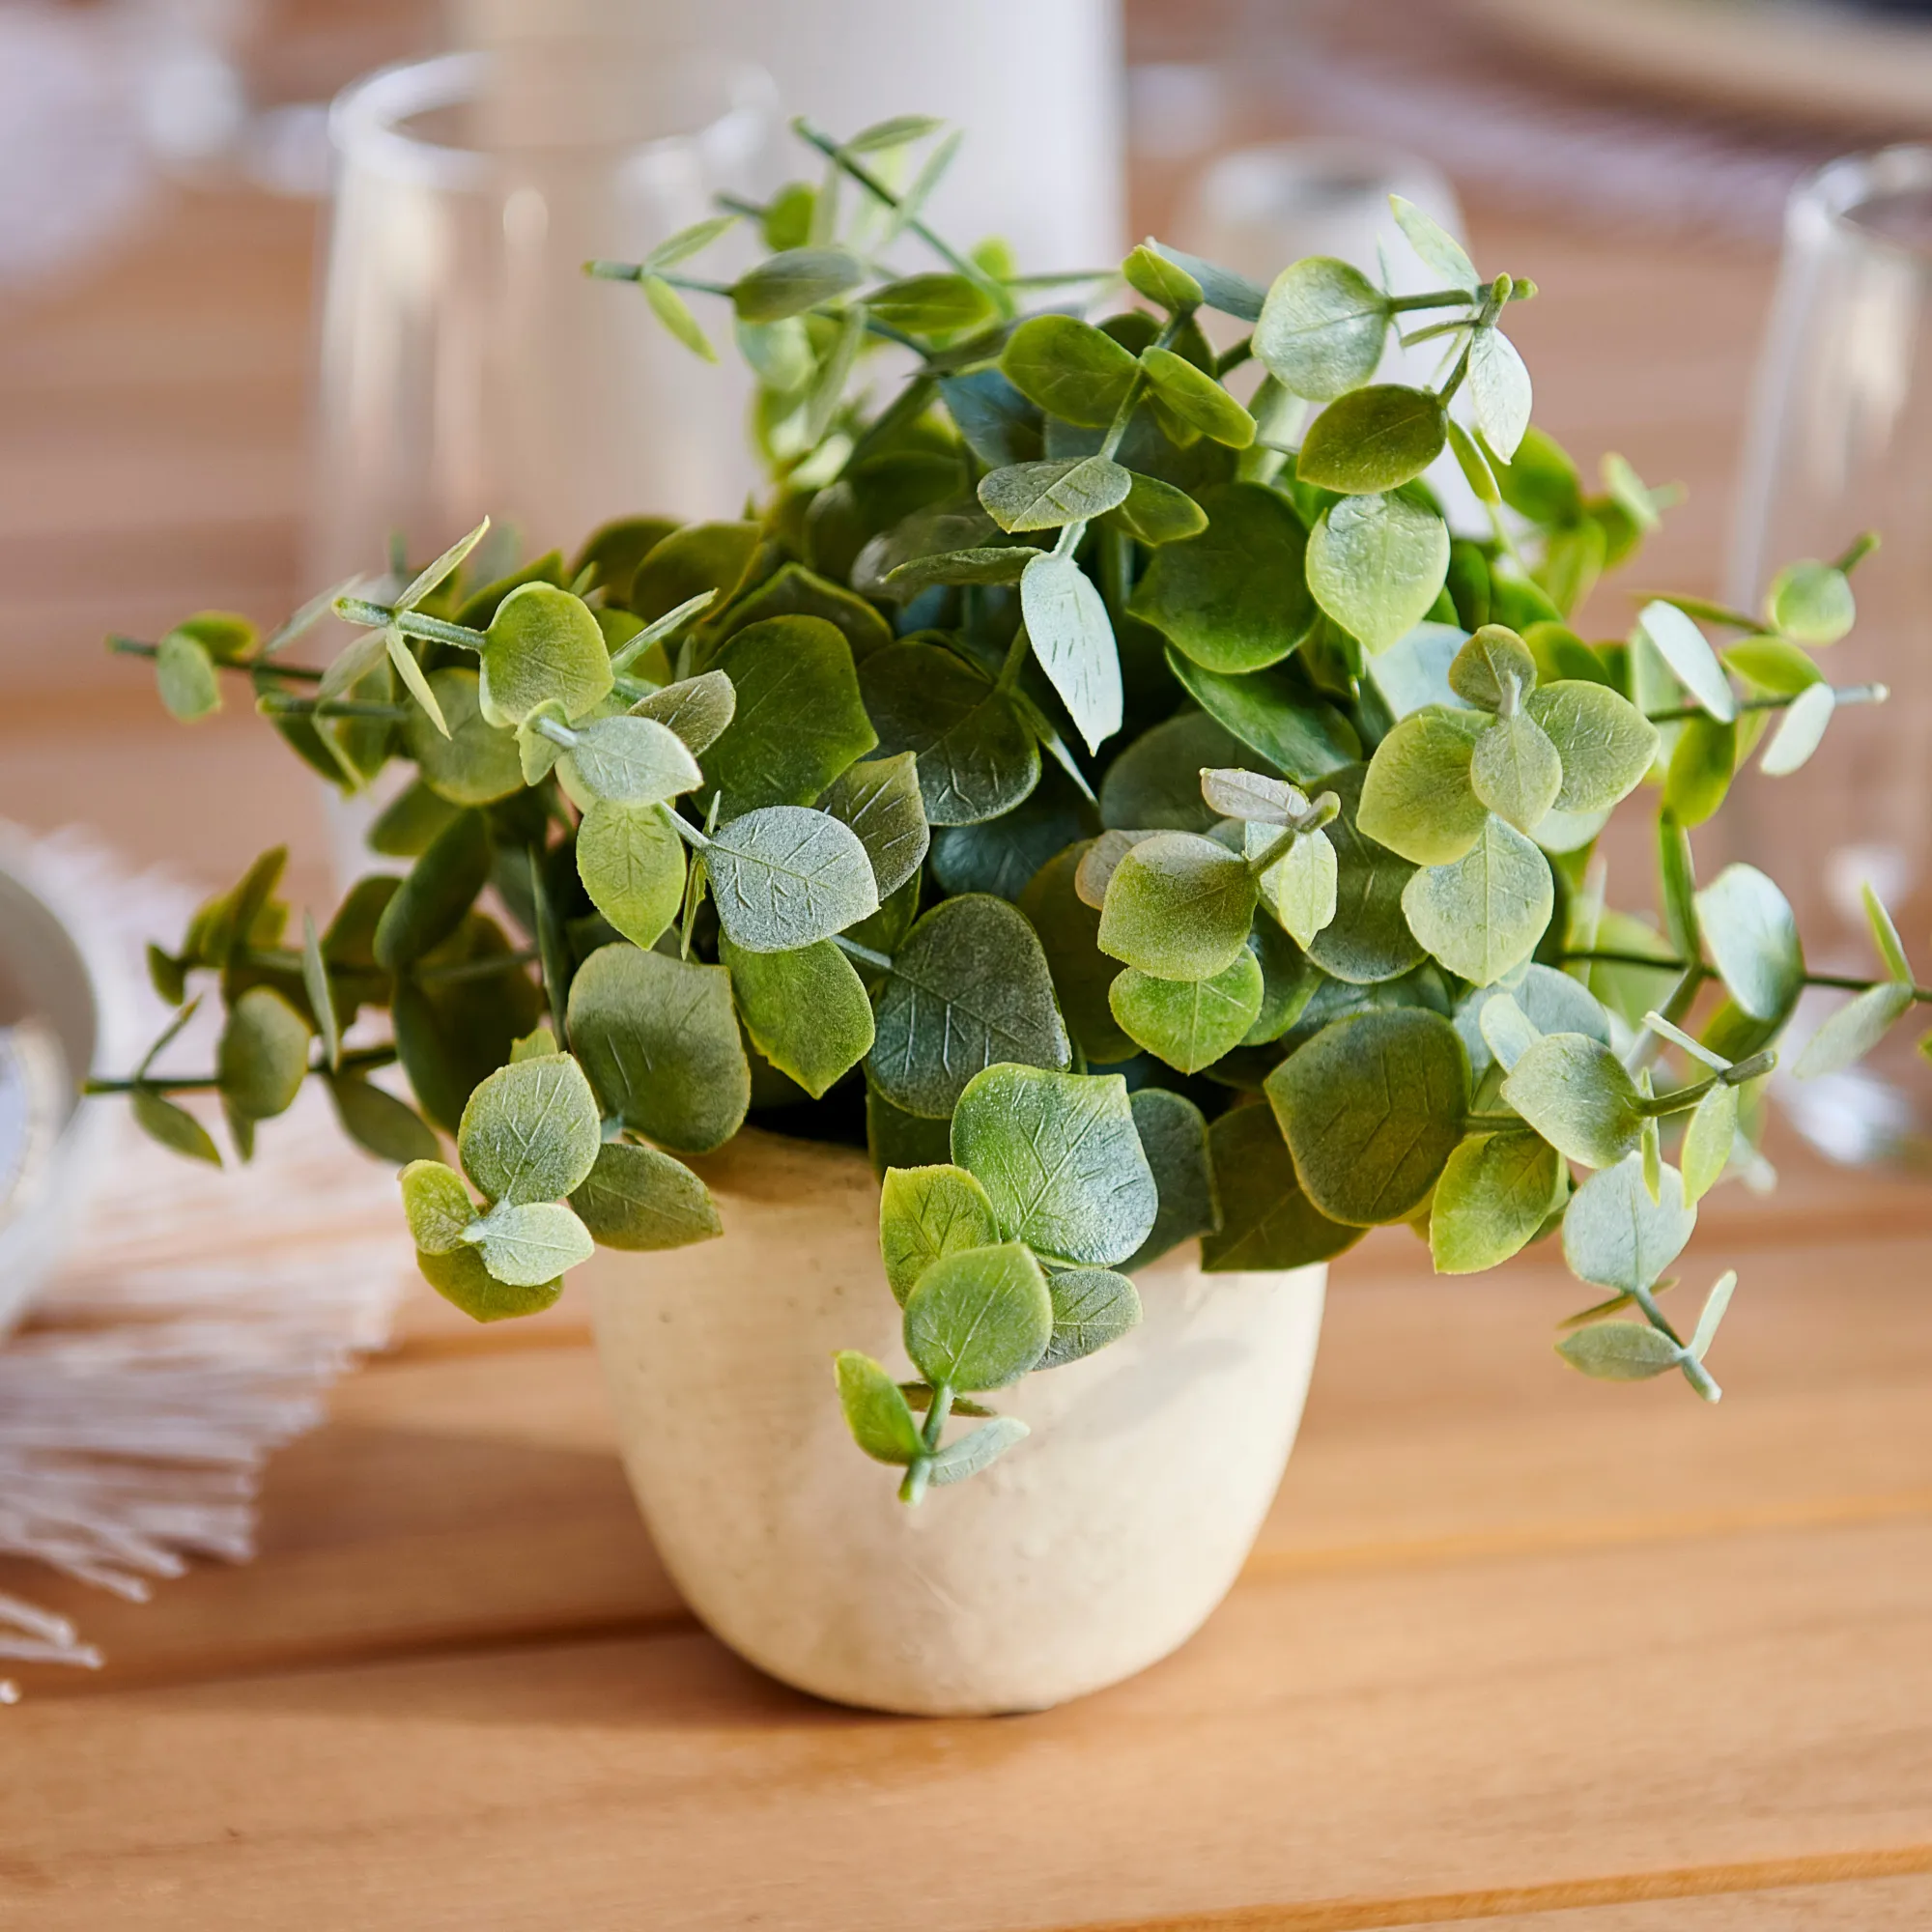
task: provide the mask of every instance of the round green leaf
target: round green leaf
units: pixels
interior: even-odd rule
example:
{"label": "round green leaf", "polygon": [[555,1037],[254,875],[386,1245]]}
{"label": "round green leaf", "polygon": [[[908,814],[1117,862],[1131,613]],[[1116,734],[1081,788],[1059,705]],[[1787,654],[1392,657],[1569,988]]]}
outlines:
{"label": "round green leaf", "polygon": [[731,287],[732,303],[740,321],[763,325],[796,315],[834,299],[866,280],[865,267],[849,252],[838,247],[799,247],[773,254],[738,279]]}
{"label": "round green leaf", "polygon": [[784,952],[746,952],[721,937],[720,957],[730,973],[739,1013],[758,1051],[816,1100],[869,1052],[874,1038],[873,1011],[864,985],[850,961],[829,939]]}
{"label": "round green leaf", "polygon": [[881,1251],[888,1284],[902,1306],[925,1269],[940,1258],[960,1250],[999,1244],[1002,1234],[991,1204],[978,1180],[964,1169],[947,1163],[904,1169],[889,1168],[882,1181],[880,1215]]}
{"label": "round green leaf", "polygon": [[1461,859],[1477,844],[1489,820],[1489,809],[1475,794],[1472,768],[1475,747],[1490,726],[1481,714],[1432,706],[1402,718],[1377,747],[1361,788],[1358,822],[1364,835],[1416,865],[1447,865]]}
{"label": "round green leaf", "polygon": [[1553,808],[1563,812],[1591,812],[1608,810],[1634,789],[1654,764],[1658,743],[1657,728],[1629,701],[1600,683],[1578,679],[1564,679],[1542,687],[1529,696],[1525,709],[1556,749],[1562,767],[1562,781]]}
{"label": "round green leaf", "polygon": [[1109,883],[1097,940],[1102,952],[1157,978],[1175,980],[1204,980],[1225,971],[1243,954],[1257,901],[1257,887],[1244,862],[1213,840],[1184,833],[1162,833],[1134,846],[1122,860]]}
{"label": "round green leaf", "polygon": [[720,670],[710,670],[696,677],[676,682],[647,696],[633,706],[631,716],[653,719],[674,731],[694,754],[702,755],[730,724],[736,709],[736,693],[729,677]]}
{"label": "round green leaf", "polygon": [[177,719],[190,724],[219,709],[221,702],[218,678],[211,652],[203,642],[179,628],[164,635],[157,647],[156,659],[156,686],[165,708]]}
{"label": "round green leaf", "polygon": [[1284,270],[1270,288],[1254,333],[1254,352],[1278,382],[1293,394],[1326,403],[1371,381],[1382,355],[1390,312],[1388,298],[1356,269],[1332,257],[1308,257]]}
{"label": "round green leaf", "polygon": [[1438,1273],[1458,1274],[1484,1271],[1512,1257],[1531,1240],[1562,1200],[1566,1179],[1559,1152],[1531,1131],[1512,1129],[1463,1140],[1446,1165],[1433,1198],[1429,1233],[1435,1267]]}
{"label": "round green leaf", "polygon": [[1399,497],[1371,495],[1348,497],[1324,510],[1308,540],[1307,585],[1323,610],[1374,653],[1394,643],[1427,616],[1444,586],[1450,554],[1450,534],[1439,517]]}
{"label": "round green leaf", "polygon": [[1306,786],[1360,757],[1362,746],[1352,723],[1331,704],[1314,697],[1280,667],[1232,676],[1208,669],[1170,646],[1165,654],[1168,668],[1201,706],[1239,742]]}
{"label": "round green leaf", "polygon": [[1563,764],[1553,744],[1529,714],[1520,710],[1509,717],[1495,719],[1477,738],[1470,766],[1470,783],[1477,799],[1517,829],[1527,834],[1540,824],[1551,808],[1563,784]]}
{"label": "round green leaf", "polygon": [[1222,1225],[1222,1211],[1208,1147],[1208,1129],[1200,1109],[1186,1097],[1158,1087],[1141,1087],[1130,1095],[1132,1118],[1158,1192],[1154,1224],[1139,1249],[1120,1265],[1131,1273],[1185,1240],[1212,1233]]}
{"label": "round green leaf", "polygon": [[1142,1306],[1136,1287],[1125,1275],[1108,1269],[1083,1268],[1063,1271],[1050,1277],[1048,1285],[1053,1316],[1052,1335],[1047,1348],[1035,1368],[1047,1369],[1091,1355],[1131,1330],[1142,1320]]}
{"label": "round green leaf", "polygon": [[1323,973],[1353,984],[1370,984],[1398,978],[1419,964],[1425,952],[1410,930],[1404,909],[1404,891],[1416,870],[1411,863],[1379,844],[1358,827],[1357,813],[1364,795],[1365,767],[1351,766],[1330,774],[1321,783],[1339,796],[1342,813],[1324,829],[1337,859],[1336,915],[1307,945],[1308,955]]}
{"label": "round green leaf", "polygon": [[865,846],[882,902],[917,874],[928,851],[930,834],[919,786],[917,763],[911,753],[854,764],[836,780],[819,800],[819,808],[849,827]]}
{"label": "round green leaf", "polygon": [[1478,628],[1457,652],[1448,668],[1447,682],[1454,695],[1476,708],[1494,714],[1503,710],[1511,693],[1520,699],[1535,690],[1538,680],[1537,662],[1525,642],[1513,631],[1501,624],[1487,624]]}
{"label": "round green leaf", "polygon": [[347,1074],[331,1075],[327,1082],[339,1123],[350,1140],[377,1157],[400,1165],[420,1159],[434,1159],[440,1147],[435,1134],[413,1108],[370,1081]]}
{"label": "round green leaf", "polygon": [[1693,1206],[1719,1180],[1730,1161],[1739,1123],[1739,1093],[1736,1087],[1720,1081],[1700,1099],[1686,1128],[1679,1158],[1687,1205]]}
{"label": "round green leaf", "polygon": [[949,334],[978,326],[992,317],[992,303],[981,284],[959,273],[928,272],[895,280],[870,292],[865,298],[867,311],[884,322],[915,335]]}
{"label": "round green leaf", "polygon": [[1653,1287],[1685,1247],[1695,1226],[1695,1210],[1685,1202],[1681,1177],[1670,1167],[1661,1169],[1659,1198],[1653,1201],[1642,1175],[1640,1157],[1634,1153],[1588,1178],[1577,1191],[1564,1216],[1563,1242],[1566,1263],[1581,1280],[1626,1293]]}
{"label": "round green leaf", "polygon": [[250,1121],[271,1118],[285,1111],[293,1102],[308,1071],[311,1030],[307,1020],[275,989],[259,985],[245,990],[231,1006],[217,1048],[216,1070],[223,1099],[232,1110]]}
{"label": "round green leaf", "polygon": [[1209,1272],[1284,1270],[1330,1260],[1360,1240],[1364,1230],[1326,1218],[1304,1193],[1273,1110],[1265,1105],[1241,1105],[1217,1117],[1208,1130],[1214,1171],[1218,1184],[1223,1216],[1220,1228],[1202,1236],[1203,1267]]}
{"label": "round green leaf", "polygon": [[1201,283],[1183,269],[1158,252],[1152,242],[1137,245],[1122,262],[1121,273],[1130,286],[1157,306],[1173,311],[1190,311],[1204,303],[1204,292]]}
{"label": "round green leaf", "polygon": [[706,1185],[685,1164],[657,1150],[615,1141],[602,1144],[590,1174],[570,1196],[570,1204],[599,1244],[627,1251],[667,1250],[721,1236],[724,1230]]}
{"label": "round green leaf", "polygon": [[1039,780],[1039,746],[987,674],[952,652],[935,644],[907,641],[873,654],[860,668],[865,702],[880,737],[880,756],[913,752],[926,817],[933,826],[976,823],[997,816],[1026,799]]}
{"label": "round green leaf", "polygon": [[609,652],[594,613],[576,595],[547,583],[526,583],[505,597],[490,622],[483,650],[479,702],[482,715],[491,724],[514,727],[548,698],[559,702],[568,718],[577,719],[591,711],[613,688]]}
{"label": "round green leaf", "polygon": [[492,724],[481,713],[479,673],[467,668],[455,666],[429,673],[427,681],[449,731],[445,737],[422,709],[412,709],[404,726],[406,744],[425,781],[440,797],[459,806],[482,806],[509,796],[523,788],[525,781],[515,734]]}
{"label": "round green leaf", "polygon": [[[1325,832],[1320,829],[1298,836],[1285,856],[1264,871],[1259,880],[1261,895],[1284,929],[1303,949],[1335,920],[1338,906],[1339,866],[1335,850]],[[1249,835],[1250,857],[1265,840],[1264,828],[1253,827]]]}
{"label": "round green leaf", "polygon": [[1053,1311],[1045,1276],[1025,1244],[1015,1241],[950,1253],[928,1265],[906,1300],[903,1342],[914,1364],[930,1384],[972,1393],[1005,1386],[1019,1378],[1039,1362],[1053,1332]]}
{"label": "round green leaf", "polygon": [[979,485],[979,499],[1002,529],[1009,533],[1054,528],[1097,518],[1125,500],[1132,487],[1131,473],[1121,465],[1098,454],[1019,464],[988,472]]}
{"label": "round green leaf", "polygon": [[1190,981],[1158,979],[1128,966],[1113,980],[1109,994],[1111,1009],[1120,1025],[1138,1045],[1183,1072],[1192,1073],[1211,1065],[1242,1040],[1261,1009],[1264,984],[1262,967],[1245,944],[1233,964],[1211,978]]}
{"label": "round green leaf", "polygon": [[460,1247],[446,1254],[417,1253],[417,1263],[422,1275],[442,1296],[478,1322],[519,1318],[543,1312],[554,1303],[563,1289],[561,1277],[530,1287],[512,1286],[495,1278],[475,1248]]}
{"label": "round green leaf", "polygon": [[1662,807],[1682,827],[1691,827],[1707,821],[1723,802],[1735,772],[1739,731],[1735,722],[1719,722],[1703,715],[1693,715],[1678,726],[1664,783]]}
{"label": "round green leaf", "polygon": [[1362,1226],[1404,1220],[1424,1202],[1462,1138],[1470,1096],[1467,1058],[1452,1025],[1435,1013],[1410,1007],[1360,1013],[1328,1025],[1271,1072],[1264,1086],[1304,1191],[1319,1210],[1332,1220]]}
{"label": "round green leaf", "polygon": [[1243,449],[1253,442],[1257,429],[1253,416],[1211,376],[1169,349],[1151,345],[1141,353],[1140,361],[1160,402],[1184,422],[1217,443]]}
{"label": "round green leaf", "polygon": [[461,1177],[452,1169],[436,1159],[419,1159],[405,1167],[399,1178],[411,1236],[418,1250],[433,1254],[447,1254],[462,1244],[465,1231],[479,1213]]}
{"label": "round green leaf", "polygon": [[1446,445],[1446,417],[1440,400],[1430,392],[1399,384],[1372,384],[1337,397],[1307,428],[1295,465],[1298,480],[1350,495],[1368,495],[1395,490],[1422,473]]}
{"label": "round green leaf", "polygon": [[554,1202],[504,1203],[471,1223],[463,1239],[480,1254],[491,1274],[505,1285],[520,1288],[542,1287],[560,1277],[569,1268],[590,1259],[596,1246],[587,1229],[569,1207]]}
{"label": "round green leaf", "polygon": [[1605,1043],[1581,1034],[1558,1033],[1538,1039],[1520,1056],[1501,1087],[1501,1096],[1533,1129],[1567,1157],[1598,1170],[1613,1167],[1637,1149],[1642,1123],[1638,1093],[1621,1062]]}
{"label": "round green leaf", "polygon": [[678,915],[687,882],[683,842],[656,808],[614,804],[595,799],[579,825],[575,850],[578,873],[594,906],[617,932],[640,947],[650,947]]}
{"label": "round green leaf", "polygon": [[1766,611],[1776,630],[1804,646],[1822,647],[1836,642],[1850,631],[1856,618],[1856,605],[1850,582],[1844,572],[1832,565],[1808,559],[1788,565],[1776,576],[1766,598]]}
{"label": "round green leaf", "polygon": [[1528,427],[1532,406],[1532,382],[1520,355],[1512,343],[1492,325],[1476,329],[1470,344],[1466,382],[1472,413],[1487,442],[1506,464],[1514,457]]}
{"label": "round green leaf", "polygon": [[1404,890],[1402,906],[1411,931],[1429,952],[1452,972],[1479,986],[1490,984],[1527,960],[1548,926],[1554,904],[1554,887],[1548,862],[1535,844],[1501,820],[1491,817],[1471,851],[1455,864],[1429,867],[1414,874]]}
{"label": "round green leaf", "polygon": [[836,1378],[841,1407],[856,1443],[874,1460],[894,1465],[908,1465],[923,1452],[920,1431],[898,1385],[881,1364],[860,1352],[847,1350],[835,1356]]}
{"label": "round green leaf", "polygon": [[704,777],[685,742],[667,725],[649,718],[626,715],[592,721],[579,728],[576,744],[565,753],[577,790],[586,790],[597,799],[620,806],[644,807],[669,800],[697,787]]}
{"label": "round green leaf", "polygon": [[[1133,472],[1129,496],[1107,516],[1108,525],[1120,527],[1136,540],[1151,547],[1184,540],[1200,533],[1208,525],[1208,517],[1192,497],[1172,485],[1139,472]],[[995,555],[1006,555],[1009,553],[991,553]]]}
{"label": "round green leaf", "polygon": [[567,1054],[530,1058],[497,1068],[476,1087],[464,1110],[458,1132],[458,1151],[466,1174],[490,1202],[516,1205],[557,1201],[575,1189],[591,1171],[602,1137],[599,1108],[581,1065]]}
{"label": "round green leaf", "polygon": [[1753,1018],[1766,1021],[1781,1019],[1795,1003],[1804,983],[1804,966],[1796,920],[1787,898],[1771,879],[1752,867],[1734,863],[1695,896],[1696,918],[1706,951],[1737,1004]]}
{"label": "round green leaf", "polygon": [[1556,1345],[1557,1352],[1582,1373],[1595,1378],[1623,1381],[1653,1378],[1682,1365],[1683,1350],[1647,1322],[1608,1321],[1590,1325],[1567,1336]]}
{"label": "round green leaf", "polygon": [[1047,413],[1082,427],[1103,429],[1111,423],[1136,375],[1134,355],[1099,328],[1066,315],[1044,315],[1029,319],[1013,330],[1001,356],[1000,369],[1016,389]]}
{"label": "round green leaf", "polygon": [[1390,195],[1390,205],[1399,228],[1420,260],[1449,286],[1474,292],[1481,284],[1466,251],[1452,236],[1412,202],[1399,195]]}
{"label": "round green leaf", "polygon": [[1206,833],[1220,814],[1203,797],[1200,775],[1204,768],[1225,767],[1245,761],[1245,747],[1213,718],[1197,711],[1185,711],[1156,724],[1126,744],[1109,765],[1100,788],[1099,809],[1104,825],[1119,830],[1171,830]]}
{"label": "round green leaf", "polygon": [[870,862],[857,835],[829,813],[780,805],[752,811],[719,829],[704,849],[704,860],[721,925],[733,944],[750,952],[788,952],[825,939],[877,911],[880,902]]}

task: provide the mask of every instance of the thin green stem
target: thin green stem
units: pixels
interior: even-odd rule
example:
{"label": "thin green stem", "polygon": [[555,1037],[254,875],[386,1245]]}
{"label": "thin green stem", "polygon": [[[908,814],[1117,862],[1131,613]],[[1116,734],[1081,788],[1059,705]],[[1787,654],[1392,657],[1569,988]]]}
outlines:
{"label": "thin green stem", "polygon": [[[252,676],[258,669],[294,682],[319,683],[326,673],[322,668],[282,664],[260,654],[248,659],[233,661],[214,660],[215,669]],[[158,656],[159,645],[111,633],[105,640],[109,652],[153,660]]]}
{"label": "thin green stem", "polygon": [[256,707],[263,716],[296,716],[403,721],[411,716],[411,707],[384,702],[348,699],[311,699],[272,692],[260,695]]}
{"label": "thin green stem", "polygon": [[[1679,958],[1610,949],[1566,950],[1560,956],[1562,963],[1599,963],[1645,968],[1665,972],[1686,972],[1688,963]],[[1863,979],[1854,976],[1805,972],[1803,984],[1861,994],[1892,982],[1889,978]],[[1932,1004],[1932,989],[1915,984],[1911,989],[1916,1003]],[[1675,1022],[1678,1016],[1667,1012],[1663,1016]],[[1698,969],[1708,978],[1708,969]]]}
{"label": "thin green stem", "polygon": [[[1003,696],[1013,690],[1024,668],[1031,646],[1026,627],[1023,622],[1017,629],[995,682],[995,692]],[[1084,528],[1084,525],[1066,526],[1070,528]]]}
{"label": "thin green stem", "polygon": [[[163,1094],[218,1091],[222,1083],[217,1075],[211,1074],[196,1076],[100,1077],[85,1080],[81,1092],[91,1095],[126,1094],[141,1090]],[[351,1051],[342,1055],[339,1072],[369,1071],[395,1062],[398,1056],[394,1045],[384,1045]],[[332,1070],[326,1060],[311,1063],[306,1070],[309,1075],[328,1075]]]}
{"label": "thin green stem", "polygon": [[[1889,688],[1880,682],[1833,688],[1834,700],[1840,705],[1883,702],[1889,696]],[[1737,700],[1736,709],[1740,712],[1775,711],[1788,708],[1801,694],[1779,694]],[[1643,714],[1654,724],[1682,722],[1709,715],[1701,705],[1687,704]]]}
{"label": "thin green stem", "polygon": [[678,813],[667,804],[659,803],[656,809],[677,836],[695,850],[702,852],[711,842],[710,838]]}
{"label": "thin green stem", "polygon": [[1480,310],[1472,321],[1469,340],[1464,345],[1443,387],[1438,393],[1438,399],[1446,407],[1465,379],[1473,344],[1483,328],[1492,326],[1508,298],[1510,286],[1502,276],[1484,295]]}
{"label": "thin green stem", "polygon": [[348,622],[369,629],[395,627],[408,637],[480,652],[488,641],[486,632],[438,618],[414,610],[404,611],[346,594],[334,600],[334,612]]}
{"label": "thin green stem", "polygon": [[1390,313],[1403,313],[1416,310],[1463,305],[1473,305],[1477,299],[1475,292],[1467,289],[1435,291],[1387,298]]}
{"label": "thin green stem", "polygon": [[893,971],[894,963],[892,957],[850,939],[842,934],[834,934],[833,938],[835,945],[849,956],[879,971],[888,972]]}
{"label": "thin green stem", "polygon": [[1253,337],[1251,333],[1233,345],[1216,358],[1214,373],[1218,379],[1223,379],[1233,371],[1251,359],[1254,354]]}

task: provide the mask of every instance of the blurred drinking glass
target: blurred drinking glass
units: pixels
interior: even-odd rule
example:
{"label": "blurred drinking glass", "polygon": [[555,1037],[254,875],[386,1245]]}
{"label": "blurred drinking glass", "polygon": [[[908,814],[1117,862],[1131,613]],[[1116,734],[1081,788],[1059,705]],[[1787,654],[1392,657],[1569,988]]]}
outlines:
{"label": "blurred drinking glass", "polygon": [[[1788,206],[1783,263],[1758,374],[1733,539],[1727,601],[1755,613],[1776,570],[1798,557],[1837,558],[1862,530],[1879,531],[1883,544],[1856,568],[1857,630],[1823,658],[1834,685],[1882,681],[1891,694],[1885,705],[1842,707],[1797,784],[1747,772],[1738,778],[1737,855],[1773,869],[1792,894],[1815,969],[1877,973],[1860,898],[1868,881],[1893,912],[1925,982],[1932,970],[1932,662],[1926,653],[1932,606],[1932,147],[1902,146],[1833,161],[1800,185]],[[1923,1140],[1903,1088],[1918,1030],[1905,1023],[1862,1070],[1817,1083],[1781,1083],[1797,1122],[1827,1153],[1867,1159]],[[1823,1010],[1835,996],[1807,995]]]}

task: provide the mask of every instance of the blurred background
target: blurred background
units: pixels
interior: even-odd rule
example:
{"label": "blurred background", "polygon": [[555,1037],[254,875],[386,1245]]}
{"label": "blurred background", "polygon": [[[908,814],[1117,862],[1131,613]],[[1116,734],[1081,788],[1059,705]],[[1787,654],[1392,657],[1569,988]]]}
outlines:
{"label": "blurred background", "polygon": [[[91,820],[137,859],[188,854],[202,877],[231,876],[271,833],[296,843],[296,895],[324,891],[326,838],[314,781],[238,706],[190,733],[165,720],[140,668],[101,651],[109,628],[151,638],[195,608],[232,608],[269,624],[345,569],[380,567],[382,532],[399,521],[427,554],[486,506],[561,538],[606,511],[718,511],[743,487],[730,384],[668,347],[631,298],[575,278],[584,253],[634,254],[702,211],[710,192],[810,172],[783,151],[782,116],[803,109],[838,132],[901,110],[946,114],[970,129],[945,218],[959,233],[1006,232],[1029,266],[1087,266],[1147,231],[1261,275],[1305,251],[1367,257],[1392,185],[1463,231],[1482,266],[1533,275],[1543,293],[1512,325],[1536,379],[1537,415],[1592,478],[1606,448],[1686,493],[1629,582],[1753,601],[1778,551],[1834,554],[1861,526],[1876,482],[1889,544],[1858,580],[1868,621],[1831,668],[1839,679],[1884,677],[1901,701],[1846,731],[1791,799],[1747,805],[1731,838],[1810,895],[1818,961],[1865,952],[1844,912],[1858,877],[1878,876],[1906,903],[1908,942],[1927,943],[1932,696],[1918,627],[1932,443],[1923,315],[1932,190],[1910,166],[1852,182],[1790,259],[1771,324],[1792,191],[1833,156],[1932,136],[1932,3],[1869,0],[968,0],[938,33],[924,8],[853,0],[0,0],[0,815],[32,827]],[[327,102],[373,69],[450,53],[472,56],[369,89],[330,126]],[[1582,629],[1621,633],[1635,607],[1618,582],[1596,591]]]}

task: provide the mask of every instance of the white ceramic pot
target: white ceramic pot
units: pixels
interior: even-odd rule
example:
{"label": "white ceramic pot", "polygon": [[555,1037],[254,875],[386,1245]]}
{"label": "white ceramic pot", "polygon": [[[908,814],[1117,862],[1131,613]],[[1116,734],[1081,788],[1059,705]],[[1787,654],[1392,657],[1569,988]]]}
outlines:
{"label": "white ceramic pot", "polygon": [[859,1348],[910,1377],[877,1250],[877,1183],[859,1152],[748,1131],[705,1168],[726,1228],[723,1238],[666,1254],[624,1257],[596,1283],[595,1328],[630,1479],[662,1558],[693,1609],[724,1642],[777,1678],[838,1702],[911,1714],[990,1714],[1045,1708],[1128,1677],[1178,1648],[1214,1609],[1239,1572],[1276,1490],[1296,1430],[1316,1351],[1326,1272],[1203,1274],[1192,1242],[1140,1273],[1143,1324],[1096,1356],[1031,1377],[988,1402],[1026,1420],[1034,1433],[987,1471],[908,1508],[896,1500],[895,1472],[865,1458],[849,1437],[834,1390],[833,1352]]}

